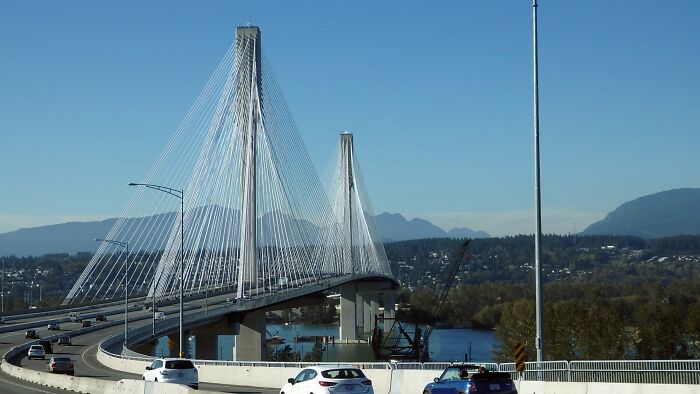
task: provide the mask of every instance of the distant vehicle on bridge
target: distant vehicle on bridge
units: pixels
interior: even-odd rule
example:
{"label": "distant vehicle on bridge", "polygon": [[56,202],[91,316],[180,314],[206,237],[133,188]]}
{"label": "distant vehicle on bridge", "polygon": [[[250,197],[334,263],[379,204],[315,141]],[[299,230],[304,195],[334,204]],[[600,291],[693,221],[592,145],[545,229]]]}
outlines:
{"label": "distant vehicle on bridge", "polygon": [[59,345],[71,345],[71,337],[69,336],[62,336],[58,338],[57,343]]}
{"label": "distant vehicle on bridge", "polygon": [[25,339],[36,339],[40,338],[40,337],[37,331],[33,329],[29,329],[31,330],[27,330],[25,334]]}
{"label": "distant vehicle on bridge", "polygon": [[69,315],[69,320],[72,322],[81,322],[82,320],[80,313],[76,312],[70,312]]}
{"label": "distant vehicle on bridge", "polygon": [[452,394],[473,393],[478,394],[482,393],[495,394],[517,394],[517,390],[510,374],[502,372],[491,372],[480,366],[476,365],[455,365],[445,369],[439,378],[435,378],[433,382],[425,386],[422,394]]}
{"label": "distant vehicle on bridge", "polygon": [[47,330],[60,330],[60,325],[56,323],[49,323],[47,326]]}
{"label": "distant vehicle on bridge", "polygon": [[336,393],[359,394],[374,394],[372,383],[359,368],[349,365],[324,365],[322,366],[314,366],[306,368],[299,372],[295,378],[289,378],[287,383],[281,389],[280,394],[305,394],[311,392],[315,394],[332,394]]}
{"label": "distant vehicle on bridge", "polygon": [[31,360],[33,358],[39,358],[44,359],[45,357],[45,351],[42,345],[31,345],[28,351],[27,358]]}
{"label": "distant vehicle on bridge", "polygon": [[52,357],[47,363],[47,371],[51,373],[65,373],[70,375],[74,375],[74,362],[68,357]]}
{"label": "distant vehicle on bridge", "polygon": [[45,340],[40,340],[39,343],[43,348],[44,349],[46,354],[53,354],[52,342],[49,340]]}
{"label": "distant vehicle on bridge", "polygon": [[156,320],[164,320],[166,317],[164,312],[160,311],[161,312],[155,312],[155,314],[154,315]]}

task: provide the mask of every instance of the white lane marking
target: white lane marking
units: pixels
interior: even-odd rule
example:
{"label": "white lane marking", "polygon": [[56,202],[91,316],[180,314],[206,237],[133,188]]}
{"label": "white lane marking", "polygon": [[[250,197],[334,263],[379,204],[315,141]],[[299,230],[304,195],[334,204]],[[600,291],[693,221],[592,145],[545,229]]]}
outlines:
{"label": "white lane marking", "polygon": [[95,344],[85,349],[87,350],[83,351],[81,357],[84,363],[89,367],[98,371],[102,372],[101,370],[96,368],[90,363],[86,360],[85,356],[88,351],[94,347],[98,345],[99,344]]}

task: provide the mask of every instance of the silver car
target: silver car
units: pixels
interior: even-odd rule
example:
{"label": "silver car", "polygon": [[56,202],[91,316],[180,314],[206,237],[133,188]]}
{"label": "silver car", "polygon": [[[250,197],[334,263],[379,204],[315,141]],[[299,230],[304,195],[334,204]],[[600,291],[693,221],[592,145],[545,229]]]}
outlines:
{"label": "silver car", "polygon": [[47,371],[51,373],[65,373],[70,375],[74,375],[74,362],[68,357],[52,357],[47,363]]}
{"label": "silver car", "polygon": [[31,345],[28,351],[28,356],[27,354],[28,359],[37,358],[45,359],[45,354],[46,354],[43,346],[41,345]]}

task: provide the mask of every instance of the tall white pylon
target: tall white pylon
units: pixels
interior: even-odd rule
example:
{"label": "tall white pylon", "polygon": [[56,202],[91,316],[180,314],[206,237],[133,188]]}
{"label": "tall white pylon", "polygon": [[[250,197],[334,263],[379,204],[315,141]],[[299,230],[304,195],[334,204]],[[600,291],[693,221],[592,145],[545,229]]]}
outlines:
{"label": "tall white pylon", "polygon": [[239,82],[234,103],[234,111],[243,114],[240,125],[242,141],[242,172],[241,176],[242,194],[240,245],[240,261],[237,285],[237,297],[242,298],[247,287],[257,287],[258,281],[257,256],[257,245],[256,166],[256,140],[259,127],[264,129],[264,121],[262,115],[261,60],[260,30],[256,27],[238,27],[237,32],[237,46],[247,48],[240,52],[239,67],[245,71],[239,74],[239,78],[245,78],[249,80]]}

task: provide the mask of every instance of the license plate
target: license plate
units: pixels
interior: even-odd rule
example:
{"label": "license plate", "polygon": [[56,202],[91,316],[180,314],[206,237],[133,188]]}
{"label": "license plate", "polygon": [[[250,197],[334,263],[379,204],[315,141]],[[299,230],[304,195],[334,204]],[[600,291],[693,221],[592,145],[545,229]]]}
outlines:
{"label": "license plate", "polygon": [[501,388],[500,389],[500,384],[490,384],[490,389],[491,391],[496,390],[500,390]]}
{"label": "license plate", "polygon": [[341,385],[339,388],[344,391],[352,391],[354,390],[356,385],[348,384],[344,384],[346,385]]}

